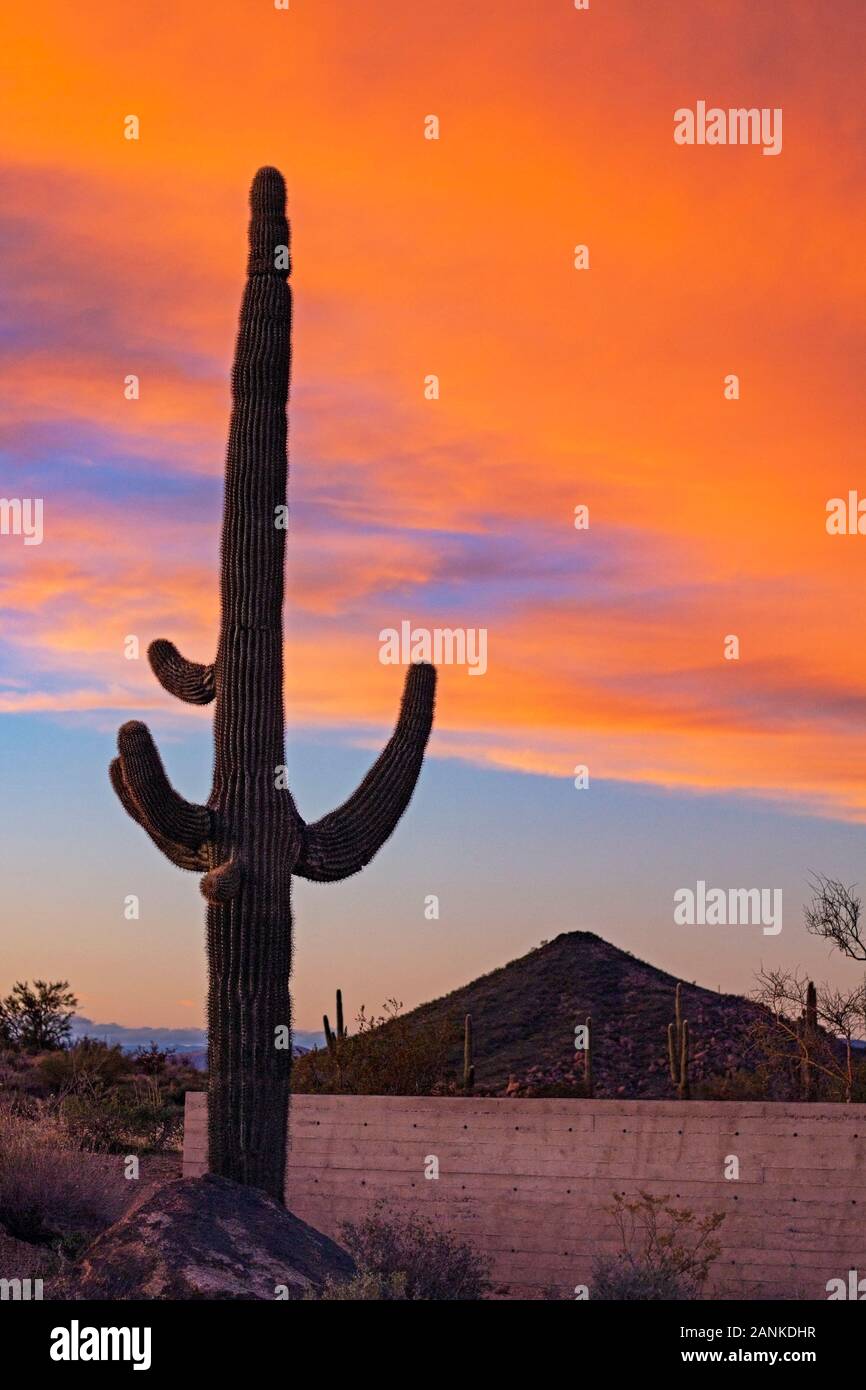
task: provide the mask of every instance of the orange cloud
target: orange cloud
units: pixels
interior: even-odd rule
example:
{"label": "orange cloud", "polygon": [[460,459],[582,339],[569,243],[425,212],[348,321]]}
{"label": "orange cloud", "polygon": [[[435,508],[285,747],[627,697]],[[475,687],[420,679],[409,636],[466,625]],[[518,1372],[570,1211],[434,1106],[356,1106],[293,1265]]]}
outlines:
{"label": "orange cloud", "polygon": [[[866,580],[866,543],[825,533],[825,502],[855,486],[860,405],[854,372],[863,349],[862,152],[850,100],[859,80],[854,5],[839,5],[833,26],[807,3],[774,20],[748,4],[683,6],[660,21],[635,1],[590,12],[504,0],[426,7],[293,5],[289,12],[216,0],[202,17],[143,2],[119,24],[107,2],[76,12],[54,1],[9,17],[5,54],[18,79],[0,92],[0,119],[13,138],[3,186],[17,337],[4,350],[0,440],[21,477],[40,478],[39,440],[50,429],[82,441],[76,467],[47,499],[49,532],[40,550],[4,547],[0,593],[10,647],[26,658],[32,685],[8,687],[1,709],[170,708],[143,663],[123,659],[123,636],[168,636],[202,660],[213,651],[218,617],[216,511],[166,485],[218,483],[227,415],[227,374],[243,261],[242,192],[255,165],[270,159],[286,167],[292,196],[295,306],[287,699],[293,721],[356,731],[392,720],[398,676],[377,662],[377,631],[397,619],[488,626],[491,668],[483,680],[445,671],[434,752],[562,777],[584,761],[596,776],[779,797],[835,814],[862,816],[856,747],[866,673],[851,600]],[[671,140],[672,111],[686,101],[723,94],[785,108],[785,150],[775,161],[749,149],[681,150]],[[102,474],[153,481],[147,504],[87,489],[93,438]],[[422,139],[427,111],[441,115],[441,141]],[[140,114],[141,141],[123,140],[123,116]],[[723,661],[725,634],[741,637],[741,661]],[[123,399],[126,373],[141,374],[141,400]],[[575,504],[590,506],[590,531],[573,531]],[[590,271],[573,269],[575,244],[590,246]],[[724,377],[740,376],[741,399],[724,399]],[[424,399],[424,378],[439,376],[440,399]]]}

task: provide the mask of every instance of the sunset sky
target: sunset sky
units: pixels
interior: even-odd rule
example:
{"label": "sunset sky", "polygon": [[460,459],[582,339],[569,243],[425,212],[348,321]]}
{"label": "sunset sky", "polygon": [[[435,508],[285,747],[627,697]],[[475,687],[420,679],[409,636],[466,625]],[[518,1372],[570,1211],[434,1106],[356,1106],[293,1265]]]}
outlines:
{"label": "sunset sky", "polygon": [[[0,496],[44,499],[44,543],[0,535],[0,866],[3,884],[0,992],[19,978],[68,978],[89,1017],[131,1024],[201,1025],[204,1011],[203,905],[195,878],[171,867],[117,805],[106,776],[120,722],[141,716],[157,736],[174,785],[191,800],[208,797],[212,711],[181,707],[155,683],[143,653],[153,637],[168,637],[194,660],[212,660],[218,624],[218,549],[230,361],[244,269],[248,183],[259,164],[278,165],[289,184],[295,305],[285,697],[293,794],[309,819],[345,799],[386,737],[398,707],[403,672],[379,663],[379,629],[401,625],[487,628],[488,672],[443,669],[431,750],[410,810],[373,866],[341,885],[296,887],[294,993],[298,1026],[315,1028],[341,985],[350,1011],[395,995],[409,1006],[459,985],[565,930],[589,929],[688,980],[745,991],[758,964],[797,965],[840,983],[857,972],[803,933],[809,871],[866,879],[866,536],[827,535],[827,499],[862,490],[866,170],[861,113],[866,24],[862,0],[741,0],[650,7],[642,0],[435,0],[226,0],[71,6],[48,0],[6,15],[0,62],[0,376]],[[783,888],[785,930],[674,926],[673,891],[700,878],[721,886]],[[674,111],[697,103],[783,109],[783,151],[674,144]],[[125,895],[141,897],[141,920],[124,920]],[[574,789],[575,764],[589,765],[590,788]],[[127,374],[140,376],[140,400],[124,399]],[[436,893],[441,919],[425,920],[424,896]],[[726,635],[739,636],[740,660],[724,660]],[[574,269],[575,245],[589,246],[590,269]],[[427,375],[439,375],[441,399],[424,399]],[[123,138],[127,115],[139,116],[140,140]],[[724,399],[729,373],[740,376],[740,400]],[[573,527],[576,505],[590,507],[589,530]],[[124,658],[127,635],[139,636],[141,660]],[[440,139],[423,138],[428,115],[440,118]]]}

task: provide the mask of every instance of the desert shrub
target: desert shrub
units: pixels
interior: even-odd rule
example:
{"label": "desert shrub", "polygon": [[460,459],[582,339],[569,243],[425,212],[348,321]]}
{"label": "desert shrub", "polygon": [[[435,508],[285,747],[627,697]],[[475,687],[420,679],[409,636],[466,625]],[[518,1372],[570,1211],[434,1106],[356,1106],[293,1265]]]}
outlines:
{"label": "desert shrub", "polygon": [[161,1152],[175,1144],[182,1130],[183,1112],[163,1095],[154,1077],[130,1086],[106,1088],[99,1084],[79,1084],[75,1092],[64,1098],[62,1112],[70,1139],[82,1150],[116,1154],[137,1151]]}
{"label": "desert shrub", "polygon": [[140,1046],[134,1050],[131,1060],[134,1071],[149,1076],[163,1077],[165,1073],[172,1054],[171,1050],[164,1050],[159,1048],[155,1041],[151,1041],[148,1047]]}
{"label": "desert shrub", "polygon": [[100,1086],[110,1087],[127,1078],[132,1073],[132,1065],[119,1044],[109,1045],[100,1040],[84,1037],[65,1050],[48,1053],[38,1061],[38,1069],[45,1082],[52,1090],[68,1092]]}
{"label": "desert shrub", "polygon": [[[861,983],[842,989],[810,981],[805,970],[762,969],[755,975],[756,987],[752,997],[765,1006],[752,1028],[752,1038],[772,1079],[785,1098],[813,1101],[852,1101],[862,1086],[862,1076],[859,1072],[866,1033],[866,984]],[[842,885],[819,879],[822,889],[812,915],[816,933],[836,940],[836,930],[845,925],[832,917],[838,905],[835,894],[841,893],[843,902],[850,902]],[[859,899],[852,922],[858,926]],[[822,912],[831,914],[825,922]]]}
{"label": "desert shrub", "polygon": [[187,1057],[168,1054],[165,1071],[159,1078],[159,1086],[164,1097],[182,1111],[185,1103],[185,1097],[188,1092],[201,1092],[207,1090],[207,1074],[196,1068]]}
{"label": "desert shrub", "polygon": [[606,1301],[650,1301],[692,1299],[699,1298],[713,1262],[719,1255],[721,1247],[713,1237],[724,1219],[724,1213],[712,1213],[698,1219],[690,1209],[672,1207],[668,1196],[656,1197],[643,1191],[630,1200],[621,1194],[614,1194],[613,1204],[607,1209],[614,1219],[620,1238],[621,1250],[612,1256],[598,1256],[594,1262],[591,1289],[592,1299]]}
{"label": "desert shrub", "polygon": [[680,1301],[695,1298],[693,1286],[666,1266],[654,1267],[645,1262],[632,1260],[621,1254],[614,1256],[598,1256],[594,1262],[592,1280],[592,1298],[596,1301]]}
{"label": "desert shrub", "polygon": [[693,1097],[698,1100],[729,1101],[765,1101],[772,1098],[768,1091],[768,1081],[762,1069],[751,1071],[737,1068],[723,1075],[718,1074],[709,1076],[698,1082],[692,1088]]}
{"label": "desert shrub", "polygon": [[368,1016],[362,1006],[356,1020],[357,1032],[338,1041],[336,1053],[317,1048],[294,1061],[292,1084],[296,1093],[335,1093],[409,1096],[443,1094],[456,1089],[457,1078],[449,1059],[462,1033],[453,1017],[432,1025],[411,1024],[400,1012],[402,1005],[393,999],[386,1002],[380,1016]]}
{"label": "desert shrub", "polygon": [[38,1059],[31,1054],[12,1049],[0,1049],[0,1093],[7,1108],[20,1106],[23,1114],[27,1110],[33,1100],[45,1092],[46,1088],[37,1065]]}
{"label": "desert shrub", "polygon": [[371,1288],[370,1279],[378,1279],[381,1292],[378,1297],[408,1301],[450,1301],[482,1299],[490,1289],[488,1264],[473,1247],[450,1232],[439,1228],[429,1219],[415,1214],[404,1216],[388,1211],[383,1203],[377,1203],[370,1215],[360,1222],[343,1223],[340,1232],[340,1241],[354,1258],[360,1278],[368,1281],[362,1287]]}
{"label": "desert shrub", "polygon": [[64,1047],[70,1037],[71,1019],[78,1000],[69,990],[67,981],[51,982],[35,980],[32,987],[26,982],[17,982],[9,995],[0,1000],[0,1039],[3,1045],[36,1052]]}
{"label": "desert shrub", "polygon": [[0,1113],[0,1224],[8,1234],[20,1240],[67,1249],[71,1235],[78,1229],[94,1233],[116,1219],[129,1196],[119,1168],[115,1178],[82,1163],[80,1155],[69,1144],[54,1114],[47,1110],[38,1120],[25,1120],[10,1114],[5,1107]]}
{"label": "desert shrub", "polygon": [[328,1277],[323,1293],[309,1297],[321,1301],[406,1301],[409,1296],[406,1291],[406,1277],[403,1273],[386,1276],[368,1271],[347,1280],[338,1280]]}

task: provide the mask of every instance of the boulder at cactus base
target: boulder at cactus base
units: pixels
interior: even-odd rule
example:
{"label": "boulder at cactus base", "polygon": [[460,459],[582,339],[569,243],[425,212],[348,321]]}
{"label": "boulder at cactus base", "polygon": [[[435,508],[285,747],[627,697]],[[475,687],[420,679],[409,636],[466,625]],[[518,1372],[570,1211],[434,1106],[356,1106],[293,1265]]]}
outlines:
{"label": "boulder at cactus base", "polygon": [[296,1217],[261,1191],[213,1175],[172,1181],[139,1203],[95,1241],[84,1257],[76,1292],[81,1299],[256,1300],[298,1299],[322,1289],[328,1277],[349,1278],[355,1271],[353,1259],[334,1242]]}

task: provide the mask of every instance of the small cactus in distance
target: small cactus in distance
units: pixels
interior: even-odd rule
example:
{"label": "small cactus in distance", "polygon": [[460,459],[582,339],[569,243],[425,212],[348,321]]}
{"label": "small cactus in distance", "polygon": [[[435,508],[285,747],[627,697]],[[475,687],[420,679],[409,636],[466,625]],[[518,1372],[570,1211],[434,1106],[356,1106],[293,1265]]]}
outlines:
{"label": "small cactus in distance", "polygon": [[339,1043],[348,1036],[348,1030],[344,1027],[342,993],[338,988],[336,994],[336,1033],[332,1032],[327,1014],[323,1016],[323,1022],[327,1048],[331,1054],[335,1055]]}
{"label": "small cactus in distance", "polygon": [[336,994],[336,1031],[332,1032],[327,1014],[323,1016],[323,1022],[327,1049],[336,1067],[338,1091],[343,1089],[343,1044],[348,1035],[348,1029],[344,1026],[342,992],[338,988]]}
{"label": "small cactus in distance", "polygon": [[672,1083],[677,1088],[679,1099],[689,1099],[688,1053],[689,1043],[689,1021],[682,1019],[681,994],[682,985],[678,983],[676,988],[675,1007],[675,1022],[668,1024],[668,1050]]}
{"label": "small cactus in distance", "polygon": [[467,1014],[465,1018],[464,1029],[464,1052],[463,1087],[465,1094],[471,1094],[474,1087],[475,1073],[473,1051],[473,1028],[471,1015]]}
{"label": "small cactus in distance", "polygon": [[802,1023],[803,1052],[801,1062],[801,1081],[802,1097],[804,1101],[810,1101],[814,1098],[815,1088],[814,1072],[811,1060],[812,1052],[816,1042],[818,1029],[817,992],[814,982],[810,981],[807,988],[806,1005]]}
{"label": "small cactus in distance", "polygon": [[587,1097],[593,1097],[592,1050],[592,1021],[591,1016],[587,1016],[585,1023],[586,1031],[586,1046],[584,1052],[584,1079]]}

